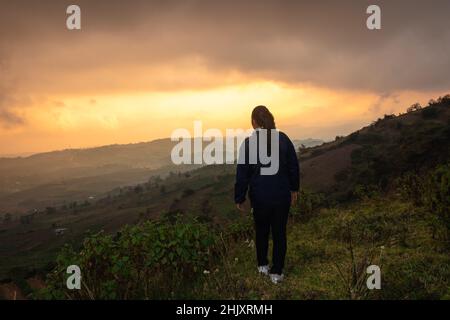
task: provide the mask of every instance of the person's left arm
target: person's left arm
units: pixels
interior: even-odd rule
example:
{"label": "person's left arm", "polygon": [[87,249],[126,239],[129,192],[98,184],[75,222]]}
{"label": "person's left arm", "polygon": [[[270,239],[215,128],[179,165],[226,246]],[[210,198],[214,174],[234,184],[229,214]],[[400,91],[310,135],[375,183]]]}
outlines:
{"label": "person's left arm", "polygon": [[237,207],[239,210],[243,211],[243,205],[246,200],[246,197],[250,181],[252,174],[252,168],[248,160],[248,139],[241,144],[240,150],[240,161],[238,161],[236,172],[235,193],[234,199]]}

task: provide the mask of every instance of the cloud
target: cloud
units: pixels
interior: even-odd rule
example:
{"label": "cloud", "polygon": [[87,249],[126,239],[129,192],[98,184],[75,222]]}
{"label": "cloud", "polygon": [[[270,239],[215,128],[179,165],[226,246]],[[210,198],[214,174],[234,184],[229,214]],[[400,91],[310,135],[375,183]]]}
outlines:
{"label": "cloud", "polygon": [[9,105],[12,99],[4,92],[0,89],[0,126],[7,129],[13,127],[24,124],[24,119],[15,113]]}
{"label": "cloud", "polygon": [[6,67],[6,57],[3,53],[0,46],[0,127],[7,129],[13,127],[20,125],[24,123],[24,119],[18,115],[13,111],[15,102],[12,91],[7,85],[8,82],[7,77],[8,71]]}
{"label": "cloud", "polygon": [[[382,10],[382,31],[369,31],[365,25],[366,15],[365,10],[372,1],[263,1],[259,0],[201,1],[77,1],[82,10],[82,31],[72,32],[65,29],[65,9],[70,1],[49,1],[37,2],[20,0],[5,3],[0,15],[0,46],[7,50],[11,58],[11,69],[22,91],[51,92],[70,92],[134,90],[175,90],[220,85],[227,81],[235,81],[234,75],[244,78],[268,79],[293,84],[305,83],[338,90],[362,90],[382,94],[401,90],[444,91],[450,89],[450,29],[447,22],[450,1],[377,1]],[[3,30],[15,30],[8,33]]]}
{"label": "cloud", "polygon": [[399,102],[398,98],[398,94],[397,94],[390,92],[384,92],[386,93],[381,93],[375,103],[372,104],[369,109],[369,112],[376,114],[378,114],[384,103],[388,101],[388,100],[392,100],[395,104],[398,104]]}
{"label": "cloud", "polygon": [[8,128],[23,124],[24,124],[24,122],[23,118],[22,118],[17,115],[6,109],[0,109],[0,123],[4,128]]}

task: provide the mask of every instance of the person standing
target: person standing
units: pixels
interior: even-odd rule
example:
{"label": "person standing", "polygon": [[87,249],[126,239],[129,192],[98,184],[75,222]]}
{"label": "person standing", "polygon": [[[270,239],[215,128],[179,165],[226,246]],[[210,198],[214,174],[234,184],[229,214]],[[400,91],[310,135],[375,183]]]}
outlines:
{"label": "person standing", "polygon": [[[297,201],[299,186],[299,165],[294,145],[285,133],[278,131],[275,135],[278,143],[272,143],[271,136],[272,130],[276,130],[274,118],[266,106],[258,106],[253,109],[251,116],[251,121],[257,143],[257,151],[251,149],[250,138],[246,138],[240,148],[240,156],[244,152],[243,161],[239,161],[237,166],[234,198],[237,208],[241,211],[245,211],[244,206],[247,196],[247,192],[251,204],[254,221],[256,237],[256,251],[258,267],[258,272],[270,276],[272,283],[279,283],[284,279],[283,271],[287,247],[287,241],[286,228],[290,206]],[[267,154],[272,158],[278,155],[278,171],[274,174],[261,174],[261,169],[271,164],[261,164],[259,152],[261,142],[267,143]],[[272,267],[269,269],[268,253],[269,237],[271,231],[273,242]],[[251,162],[250,152],[258,152],[256,164]],[[262,134],[267,134],[265,139],[262,139]]]}

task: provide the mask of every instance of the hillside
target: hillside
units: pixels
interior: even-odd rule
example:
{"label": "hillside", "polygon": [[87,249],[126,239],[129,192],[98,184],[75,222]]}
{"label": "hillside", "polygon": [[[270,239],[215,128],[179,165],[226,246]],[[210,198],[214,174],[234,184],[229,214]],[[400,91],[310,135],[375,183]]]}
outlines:
{"label": "hillside", "polygon": [[[442,225],[428,205],[418,206],[410,199],[400,196],[386,196],[379,194],[366,197],[346,207],[334,208],[307,207],[301,203],[311,203],[311,198],[302,197],[298,206],[292,209],[288,230],[288,244],[287,263],[285,271],[286,279],[282,285],[275,286],[265,277],[256,273],[252,222],[248,214],[227,225],[198,222],[186,216],[165,216],[157,221],[147,221],[132,227],[125,227],[114,235],[99,233],[88,237],[81,248],[65,247],[58,256],[57,264],[46,280],[48,287],[34,292],[34,297],[42,299],[177,299],[450,299],[450,264],[449,245],[441,235]],[[82,268],[86,289],[69,292],[64,286],[65,267],[73,262]],[[365,285],[366,268],[373,264],[380,266],[382,273],[382,289],[370,291]],[[450,179],[450,167],[447,165],[447,179]],[[450,183],[447,183],[447,197],[450,193]]]}
{"label": "hillside", "polygon": [[357,131],[345,137],[337,137],[335,141],[307,149],[300,153],[302,187],[318,192],[332,193],[335,200],[342,200],[351,199],[354,195],[355,188],[388,188],[392,181],[406,172],[413,171],[419,173],[447,161],[450,157],[450,97],[446,96],[424,108],[406,113],[398,116],[388,115]]}
{"label": "hillside", "polygon": [[[410,284],[396,282],[397,273],[406,268],[399,257],[415,265],[406,271],[419,292],[415,297],[444,297],[449,271],[439,265],[449,265],[445,236],[448,190],[443,182],[436,183],[429,175],[436,166],[448,164],[450,157],[450,98],[444,97],[424,108],[398,116],[387,116],[352,134],[312,148],[300,148],[300,159],[302,192],[298,206],[292,213],[290,259],[290,280],[284,288],[273,292],[268,289],[268,284],[253,274],[253,260],[249,259],[252,234],[251,223],[237,212],[232,201],[235,167],[230,165],[208,166],[185,172],[173,172],[164,177],[153,176],[145,183],[129,187],[116,188],[99,199],[80,203],[68,202],[62,206],[48,208],[22,218],[3,222],[0,226],[0,278],[21,279],[46,272],[55,266],[54,259],[63,244],[71,244],[75,251],[69,251],[67,259],[78,259],[77,250],[90,250],[82,240],[106,243],[113,248],[125,245],[124,258],[135,248],[121,242],[121,236],[109,236],[131,232],[141,241],[156,230],[152,223],[172,237],[173,223],[181,216],[180,228],[196,217],[200,230],[208,229],[205,236],[221,243],[204,249],[215,254],[198,265],[193,264],[196,269],[219,270],[215,281],[200,277],[188,285],[182,280],[182,288],[166,288],[177,291],[177,297],[215,297],[244,298],[349,298],[345,282],[336,268],[346,269],[349,263],[348,258],[349,237],[340,231],[351,230],[355,248],[359,253],[385,246],[391,273],[392,290],[372,298],[408,297]],[[168,248],[166,260],[177,260],[177,246]],[[235,288],[211,285],[221,281],[237,283]],[[441,196],[429,195],[437,185],[442,185]],[[147,243],[140,251],[153,254],[153,245]],[[151,297],[150,293],[145,294],[136,289],[135,298]],[[64,235],[55,235],[55,228],[65,228]],[[114,293],[117,298],[123,293],[119,285]],[[110,273],[97,276],[109,282]],[[428,268],[436,269],[435,275],[427,276]],[[123,225],[138,225],[133,229],[123,229]],[[105,255],[107,264],[119,262],[108,261],[109,250]],[[430,203],[431,199],[439,199],[439,203]],[[103,229],[105,235],[94,235]],[[157,259],[155,269],[161,267]],[[161,282],[152,282],[157,288]],[[436,173],[432,177],[443,178]]]}
{"label": "hillside", "polygon": [[[172,164],[170,154],[175,143],[166,138],[153,141],[121,145],[111,145],[94,148],[80,149],[72,149],[35,154],[28,157],[0,158],[0,215],[7,212],[13,214],[30,212],[50,206],[59,206],[66,202],[83,201],[104,196],[106,192],[118,187],[137,184],[146,182],[151,176],[165,176],[171,171],[183,171],[192,169],[192,166],[184,168]],[[295,145],[313,146],[323,144],[323,140],[315,139],[294,140]]]}
{"label": "hillside", "polygon": [[170,165],[170,151],[174,144],[168,139],[162,139],[149,142],[123,145],[114,145],[84,149],[71,149],[37,154],[26,157],[10,158],[0,158],[0,211],[7,211],[11,212],[32,210],[50,205],[56,205],[55,201],[68,200],[83,200],[92,195],[97,196],[115,187],[145,182],[147,177],[151,175],[151,171]]}

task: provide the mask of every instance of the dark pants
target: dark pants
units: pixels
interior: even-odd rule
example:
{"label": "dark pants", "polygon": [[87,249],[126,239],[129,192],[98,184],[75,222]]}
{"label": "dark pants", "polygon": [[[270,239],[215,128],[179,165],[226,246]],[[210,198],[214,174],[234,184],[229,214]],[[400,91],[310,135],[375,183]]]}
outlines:
{"label": "dark pants", "polygon": [[259,266],[268,265],[268,257],[269,233],[272,232],[273,247],[272,266],[270,273],[282,274],[285,258],[287,246],[286,228],[290,204],[285,205],[259,206],[254,206],[253,213],[255,225],[257,259]]}

